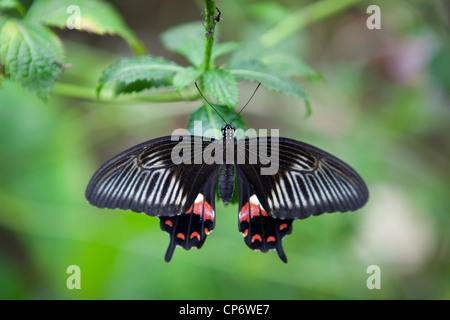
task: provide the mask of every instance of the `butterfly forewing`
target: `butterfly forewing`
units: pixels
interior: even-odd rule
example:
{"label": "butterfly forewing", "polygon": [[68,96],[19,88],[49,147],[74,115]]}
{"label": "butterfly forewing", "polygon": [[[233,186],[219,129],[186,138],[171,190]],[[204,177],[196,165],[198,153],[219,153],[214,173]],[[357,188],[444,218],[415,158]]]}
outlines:
{"label": "butterfly forewing", "polygon": [[[93,176],[86,190],[86,197],[91,204],[103,208],[113,208],[128,209],[138,212],[142,212],[152,216],[173,216],[186,212],[192,204],[212,174],[217,174],[220,165],[215,164],[195,163],[196,152],[201,154],[210,141],[202,139],[202,137],[188,136],[172,137],[168,136],[145,142],[123,152],[105,163]],[[181,163],[177,164],[172,161],[172,150],[183,140],[191,144],[191,153],[189,163]]]}
{"label": "butterfly forewing", "polygon": [[[323,213],[352,211],[361,208],[368,200],[368,191],[366,185],[359,175],[350,167],[342,161],[330,154],[322,150],[305,143],[285,138],[280,138],[275,141],[270,137],[252,138],[245,141],[245,154],[246,160],[250,160],[250,156],[255,150],[250,147],[256,143],[259,149],[272,150],[267,155],[267,159],[263,159],[265,155],[258,154],[258,162],[254,164],[246,163],[237,165],[248,182],[253,185],[256,194],[264,207],[272,217],[284,219],[302,219],[314,215],[318,215]],[[275,174],[265,175],[261,174],[261,168],[268,167],[274,163],[265,164],[268,160],[272,161],[278,159],[278,169]]]}

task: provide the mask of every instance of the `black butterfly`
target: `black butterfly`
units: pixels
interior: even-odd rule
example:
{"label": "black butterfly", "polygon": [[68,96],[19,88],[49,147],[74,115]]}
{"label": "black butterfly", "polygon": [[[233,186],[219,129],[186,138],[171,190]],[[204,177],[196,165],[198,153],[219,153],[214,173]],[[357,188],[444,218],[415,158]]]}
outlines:
{"label": "black butterfly", "polygon": [[[197,136],[167,136],[147,141],[125,151],[103,164],[90,181],[86,191],[86,196],[90,203],[98,207],[127,209],[160,217],[160,227],[170,235],[170,243],[165,255],[165,261],[170,261],[176,246],[180,246],[187,250],[202,247],[207,235],[215,228],[215,189],[218,181],[219,196],[227,205],[233,196],[236,178],[239,198],[239,231],[244,235],[246,244],[252,249],[264,252],[276,250],[281,260],[288,262],[282,247],[282,238],[291,233],[293,220],[326,213],[352,211],[360,208],[368,201],[368,190],[362,178],[349,166],[329,153],[308,144],[287,138],[261,137],[236,140],[234,136],[234,128],[231,123],[222,126],[223,138],[218,140]],[[268,161],[275,153],[278,157],[278,169],[275,174],[267,175],[261,174],[261,170],[269,169],[272,164]],[[186,161],[174,164],[173,154],[183,154]],[[255,157],[255,151],[266,150],[266,156]],[[184,154],[185,150],[194,150],[189,154]],[[216,150],[222,150],[222,154],[217,154]],[[214,158],[223,161],[210,161]]]}

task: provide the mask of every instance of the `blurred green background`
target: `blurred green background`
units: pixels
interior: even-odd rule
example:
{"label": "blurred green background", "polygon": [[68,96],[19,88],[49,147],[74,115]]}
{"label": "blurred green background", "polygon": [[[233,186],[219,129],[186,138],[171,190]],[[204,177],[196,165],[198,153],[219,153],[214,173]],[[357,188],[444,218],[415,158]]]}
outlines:
{"label": "blurred green background", "polygon": [[[301,80],[311,101],[313,114],[307,119],[302,101],[262,88],[242,115],[249,128],[279,128],[281,135],[313,144],[341,158],[354,167],[367,182],[371,196],[368,204],[358,212],[322,215],[293,223],[293,233],[282,242],[289,261],[284,265],[274,252],[263,254],[249,250],[237,228],[237,205],[216,204],[216,227],[201,250],[176,249],[172,262],[165,263],[163,257],[170,239],[160,230],[158,219],[129,211],[98,209],[88,204],[84,197],[84,190],[91,176],[102,163],[119,152],[142,141],[169,134],[176,128],[185,127],[189,116],[202,102],[150,103],[128,98],[108,102],[76,97],[57,84],[50,100],[40,101],[11,81],[3,80],[0,94],[0,298],[5,299],[450,299],[450,239],[449,235],[450,149],[450,78],[449,7],[445,1],[400,1],[361,1],[347,10],[337,12],[289,36],[289,46],[279,50],[293,50],[324,77]],[[185,64],[181,58],[163,50],[159,37],[160,32],[180,23],[202,19],[202,1],[133,1],[112,1],[152,55],[164,56]],[[92,88],[92,97],[101,71],[121,57],[131,54],[122,38],[71,31],[57,31],[65,44],[67,61],[72,66],[63,73],[60,83],[73,83]],[[288,0],[275,2],[224,0],[217,3],[222,12],[221,34],[222,40],[250,42],[309,2]],[[366,7],[375,3],[381,7],[381,30],[368,30]],[[81,290],[68,290],[66,268],[77,264],[81,271]],[[366,285],[369,265],[378,265],[381,270],[381,290],[369,290]],[[255,84],[242,82],[240,106],[255,88]]]}

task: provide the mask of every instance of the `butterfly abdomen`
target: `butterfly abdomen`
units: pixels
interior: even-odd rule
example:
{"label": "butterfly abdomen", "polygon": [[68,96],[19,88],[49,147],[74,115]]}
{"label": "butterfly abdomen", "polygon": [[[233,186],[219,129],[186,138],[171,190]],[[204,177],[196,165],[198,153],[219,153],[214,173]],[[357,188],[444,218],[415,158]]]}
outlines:
{"label": "butterfly abdomen", "polygon": [[219,185],[218,187],[219,191],[219,195],[222,200],[225,204],[228,204],[232,197],[234,190],[235,179],[234,174],[234,165],[230,164],[225,164],[225,162],[222,166],[219,181]]}

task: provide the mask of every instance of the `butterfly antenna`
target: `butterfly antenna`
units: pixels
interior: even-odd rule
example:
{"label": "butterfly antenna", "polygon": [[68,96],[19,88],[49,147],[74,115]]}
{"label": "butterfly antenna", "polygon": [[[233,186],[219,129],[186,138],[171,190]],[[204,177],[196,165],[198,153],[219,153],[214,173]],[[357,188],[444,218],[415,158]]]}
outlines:
{"label": "butterfly antenna", "polygon": [[221,115],[213,106],[205,97],[200,90],[196,82],[195,85],[197,89],[202,97],[207,103],[220,117],[224,122],[225,124],[229,124],[225,120]]}
{"label": "butterfly antenna", "polygon": [[261,81],[257,86],[253,93],[247,102],[244,106],[235,117],[231,122],[230,125],[234,122],[241,112],[242,112],[252,99],[259,87],[260,87],[261,83]]}

